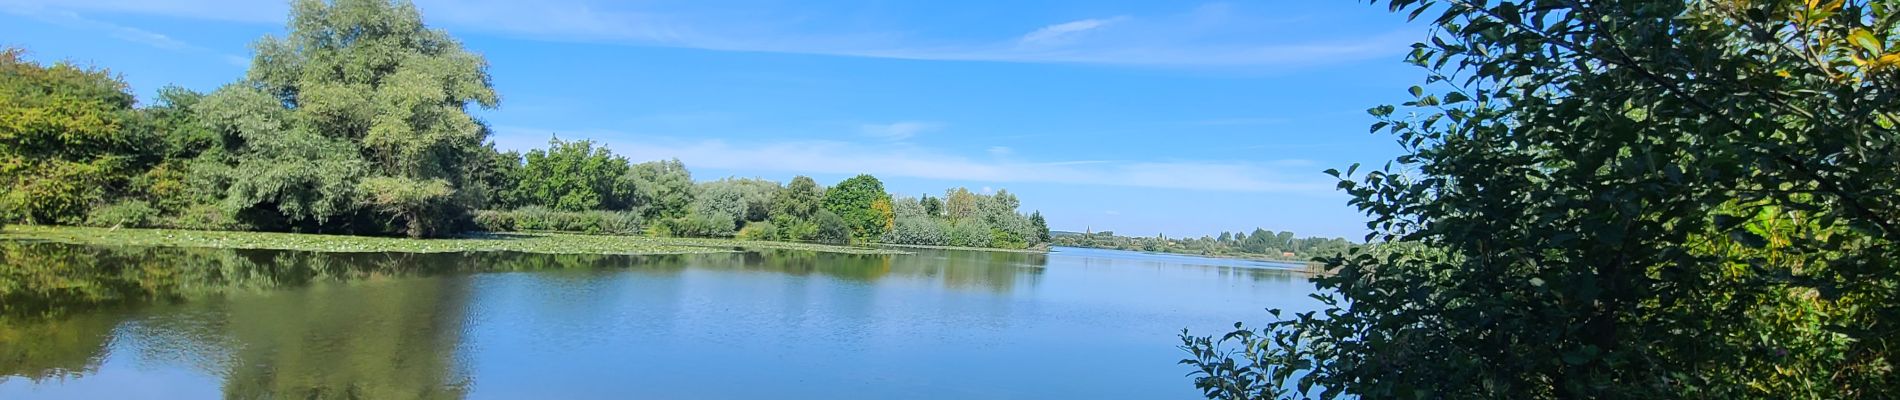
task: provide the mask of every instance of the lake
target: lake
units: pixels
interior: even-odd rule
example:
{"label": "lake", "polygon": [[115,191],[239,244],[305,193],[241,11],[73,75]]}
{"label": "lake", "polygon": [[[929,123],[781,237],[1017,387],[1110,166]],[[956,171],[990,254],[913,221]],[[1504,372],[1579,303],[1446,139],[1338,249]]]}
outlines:
{"label": "lake", "polygon": [[1176,335],[1185,327],[1199,334],[1224,334],[1236,321],[1265,322],[1266,308],[1315,309],[1305,277],[1270,263],[1060,247],[1048,254],[917,249],[915,255],[854,255],[785,251],[669,256],[544,255],[513,253],[419,254],[327,253],[210,249],[93,247],[46,243],[0,242],[0,399],[211,398],[644,398],[677,399],[804,398],[1197,399]]}

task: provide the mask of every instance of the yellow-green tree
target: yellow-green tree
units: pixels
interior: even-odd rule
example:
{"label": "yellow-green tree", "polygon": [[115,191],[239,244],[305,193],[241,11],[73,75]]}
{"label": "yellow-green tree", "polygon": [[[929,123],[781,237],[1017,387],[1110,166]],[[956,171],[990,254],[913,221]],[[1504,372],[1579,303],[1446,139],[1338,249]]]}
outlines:
{"label": "yellow-green tree", "polygon": [[46,66],[25,59],[23,49],[0,49],[0,184],[5,192],[0,197],[0,211],[31,223],[78,223],[89,209],[105,201],[110,191],[123,185],[129,176],[138,172],[140,147],[146,144],[140,130],[127,129],[133,118],[134,99],[123,82],[107,70],[87,68],[64,62]]}
{"label": "yellow-green tree", "polygon": [[824,208],[842,219],[850,230],[852,239],[861,242],[875,241],[891,228],[894,218],[890,197],[879,180],[869,174],[861,174],[843,181],[826,191],[821,203]]}

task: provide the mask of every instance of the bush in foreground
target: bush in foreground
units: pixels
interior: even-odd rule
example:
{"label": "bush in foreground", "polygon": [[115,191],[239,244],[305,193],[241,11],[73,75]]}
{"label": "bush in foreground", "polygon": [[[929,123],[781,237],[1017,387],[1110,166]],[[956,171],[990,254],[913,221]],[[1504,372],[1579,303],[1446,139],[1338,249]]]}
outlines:
{"label": "bush in foreground", "polygon": [[1893,2],[1687,1],[1547,1],[1452,2],[1388,0],[1392,9],[1437,17],[1433,38],[1415,46],[1409,61],[1432,70],[1426,87],[1413,87],[1407,107],[1377,106],[1373,130],[1394,133],[1407,151],[1388,168],[1363,174],[1333,171],[1355,205],[1371,217],[1372,240],[1423,245],[1422,251],[1352,251],[1323,259],[1333,274],[1314,279],[1323,307],[1217,338],[1184,336],[1198,387],[1215,398],[1338,397],[1377,398],[1900,398],[1900,202],[1900,91],[1900,9]]}

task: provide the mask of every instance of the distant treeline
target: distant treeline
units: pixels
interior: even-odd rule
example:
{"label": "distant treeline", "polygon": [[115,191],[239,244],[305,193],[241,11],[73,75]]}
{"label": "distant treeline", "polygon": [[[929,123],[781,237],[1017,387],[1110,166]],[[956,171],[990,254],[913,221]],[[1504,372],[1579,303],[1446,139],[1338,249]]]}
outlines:
{"label": "distant treeline", "polygon": [[1112,231],[1078,233],[1074,232],[1057,232],[1053,236],[1050,244],[1058,246],[1096,248],[1218,256],[1245,257],[1281,259],[1303,259],[1338,254],[1359,245],[1340,238],[1305,237],[1297,238],[1293,232],[1282,231],[1275,232],[1257,228],[1252,233],[1238,232],[1223,232],[1218,236],[1204,236],[1197,238],[1171,238],[1161,235],[1150,237],[1135,237],[1117,236]]}
{"label": "distant treeline", "polygon": [[892,197],[876,177],[861,174],[827,188],[802,175],[785,184],[757,178],[728,178],[695,184],[688,170],[676,159],[635,164],[590,141],[554,141],[544,150],[534,150],[523,156],[513,152],[491,154],[501,190],[486,202],[492,209],[512,211],[478,211],[473,218],[478,229],[488,231],[556,231],[698,237],[735,237],[754,240],[779,240],[830,243],[878,243],[1023,249],[1042,245],[1048,241],[1047,226],[1040,213],[1019,214],[1017,197],[1003,189],[990,196],[959,188],[950,189],[943,197]]}
{"label": "distant treeline", "polygon": [[546,230],[855,243],[874,242],[1019,248],[1038,246],[1048,239],[1041,216],[1017,213],[1018,200],[1007,191],[985,196],[954,188],[942,198],[892,198],[877,179],[863,174],[826,188],[804,176],[785,184],[755,179],[727,179],[697,184],[677,159],[634,164],[589,141],[553,141],[549,148],[522,154],[498,151],[489,140],[490,128],[467,112],[470,107],[494,108],[500,103],[484,60],[444,32],[423,25],[419,10],[406,1],[374,0],[294,1],[287,36],[261,38],[247,76],[207,94],[171,86],[161,89],[154,103],[140,107],[125,81],[104,69],[62,62],[49,65],[28,61],[24,49],[0,49],[0,221],[48,224],[266,231],[433,237],[473,230]]}

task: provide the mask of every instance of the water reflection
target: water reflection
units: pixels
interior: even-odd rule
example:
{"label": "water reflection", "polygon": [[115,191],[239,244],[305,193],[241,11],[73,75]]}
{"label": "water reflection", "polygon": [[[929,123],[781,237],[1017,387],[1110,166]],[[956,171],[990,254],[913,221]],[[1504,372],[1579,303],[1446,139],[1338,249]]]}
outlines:
{"label": "water reflection", "polygon": [[[1160,362],[1139,362],[1143,367],[1170,368],[1172,315],[1230,324],[1232,309],[1257,310],[1259,291],[1232,291],[1237,282],[1288,283],[1301,279],[1296,273],[1243,265],[1187,264],[1079,250],[1048,254],[937,250],[902,256],[773,251],[701,255],[629,256],[498,253],[436,254],[326,253],[250,250],[79,246],[54,243],[0,241],[0,398],[23,393],[30,397],[419,398],[464,398],[473,393],[478,374],[491,396],[511,390],[545,390],[545,383],[506,384],[506,378],[551,379],[525,370],[493,371],[495,357],[524,357],[558,366],[598,365],[600,371],[646,370],[649,376],[680,373],[661,360],[684,361],[723,351],[727,359],[777,353],[752,373],[799,378],[776,388],[804,388],[815,396],[842,386],[805,384],[798,362],[823,363],[830,357],[891,357],[861,363],[889,373],[892,363],[981,355],[963,350],[973,345],[1029,358],[997,363],[1039,369],[1088,367],[1088,357],[1042,358],[1029,353],[1064,346],[1106,349],[1126,347],[1130,336],[1091,331],[1101,326],[1120,326],[1159,339],[1151,349]],[[188,390],[169,395],[138,392],[155,378]],[[717,383],[680,381],[645,393],[703,388]],[[1055,290],[1042,290],[1053,273],[1062,276]],[[960,369],[940,373],[967,374],[975,367],[966,359]],[[1070,366],[1032,366],[1043,361],[1078,363]],[[822,364],[843,374],[852,364]],[[614,378],[581,383],[611,387]],[[568,369],[551,377],[588,375]],[[915,389],[892,385],[896,396]],[[1094,350],[1074,354],[1123,354]]]}
{"label": "water reflection", "polygon": [[[135,337],[160,343],[128,343],[142,349],[206,349],[230,352],[218,355],[191,354],[193,365],[223,372],[226,397],[456,398],[464,393],[468,378],[454,368],[455,349],[470,294],[465,279],[403,279],[473,272],[573,270],[625,270],[673,276],[689,269],[720,270],[820,276],[867,283],[893,276],[941,278],[944,286],[1008,292],[1023,282],[1033,285],[1047,257],[1040,254],[935,251],[897,263],[894,256],[827,254],[798,251],[774,251],[703,255],[620,256],[507,253],[428,254],[360,253],[322,253],[258,250],[81,246],[57,243],[0,241],[0,375],[34,380],[75,379],[97,369],[117,329],[137,329]],[[233,302],[210,302],[215,311],[198,313],[217,320],[131,319],[129,309],[154,307],[243,293],[269,293]],[[331,297],[331,284],[350,288],[350,297],[340,300]],[[166,354],[139,354],[146,358],[165,358]]]}

